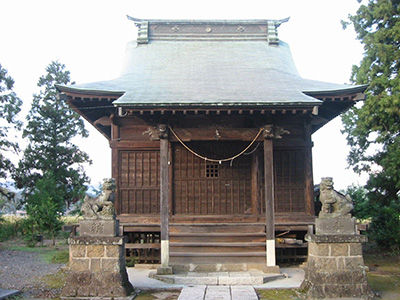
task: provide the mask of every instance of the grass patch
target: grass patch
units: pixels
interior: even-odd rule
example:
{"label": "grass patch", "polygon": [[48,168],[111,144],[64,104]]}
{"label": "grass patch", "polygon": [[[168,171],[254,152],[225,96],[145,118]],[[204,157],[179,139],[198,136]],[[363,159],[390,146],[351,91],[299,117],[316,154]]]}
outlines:
{"label": "grass patch", "polygon": [[65,264],[69,262],[69,250],[50,250],[50,251],[42,253],[42,257],[46,262],[50,263],[61,264]]}
{"label": "grass patch", "polygon": [[369,272],[367,272],[368,283],[374,292],[379,294],[382,300],[389,299],[400,299],[400,256],[396,253],[391,253],[371,254],[369,253],[364,256],[365,263],[369,268]]}
{"label": "grass patch", "polygon": [[303,291],[298,290],[294,289],[277,289],[275,290],[257,290],[258,295],[260,300],[289,300],[287,299],[294,300],[299,300],[304,299],[304,295]]}
{"label": "grass patch", "polygon": [[60,249],[48,247],[44,245],[42,246],[35,247],[21,246],[17,246],[7,247],[7,249],[17,251],[35,252],[39,254],[42,260],[43,261],[47,263],[64,264],[68,263],[69,261],[69,250],[67,249]]}
{"label": "grass patch", "polygon": [[180,292],[181,291],[140,291],[138,295],[133,299],[138,300],[174,300],[178,299]]}
{"label": "grass patch", "polygon": [[63,288],[67,279],[67,274],[63,271],[59,271],[59,272],[42,277],[41,280],[48,288],[55,289],[59,289]]}

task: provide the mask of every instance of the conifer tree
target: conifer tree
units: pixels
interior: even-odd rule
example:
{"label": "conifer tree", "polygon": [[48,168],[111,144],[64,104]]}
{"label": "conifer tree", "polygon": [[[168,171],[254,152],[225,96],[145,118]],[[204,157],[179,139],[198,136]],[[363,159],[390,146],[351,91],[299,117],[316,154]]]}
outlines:
{"label": "conifer tree", "polygon": [[350,22],[345,25],[353,24],[358,38],[364,46],[364,56],[359,66],[353,66],[352,82],[359,84],[369,84],[367,99],[361,108],[357,107],[343,117],[348,144],[352,147],[349,157],[349,163],[356,172],[366,171],[371,174],[370,181],[374,181],[375,185],[380,186],[388,197],[393,199],[400,190],[400,57],[400,1],[380,0],[369,0],[366,4],[362,4],[354,16],[349,16]]}
{"label": "conifer tree", "polygon": [[[7,179],[14,170],[14,165],[9,157],[5,156],[7,152],[17,152],[19,148],[17,142],[15,142],[16,138],[11,136],[11,134],[15,133],[21,129],[22,122],[16,118],[21,109],[22,104],[22,100],[18,98],[16,94],[13,90],[14,82],[13,78],[8,75],[8,71],[0,64],[0,178]],[[0,185],[0,195],[3,199],[12,197],[13,193],[10,193],[6,187]]]}
{"label": "conifer tree", "polygon": [[[358,84],[368,84],[367,98],[361,107],[357,106],[342,117],[344,125],[344,132],[347,136],[347,141],[351,148],[348,158],[349,165],[358,173],[367,172],[369,177],[366,187],[367,191],[368,207],[376,208],[369,211],[376,231],[382,236],[382,229],[393,236],[390,240],[386,240],[386,245],[400,247],[400,234],[394,237],[395,232],[391,229],[396,222],[400,228],[400,94],[400,0],[369,0],[363,2],[355,15],[349,15],[349,21],[343,22],[344,28],[352,23],[358,38],[364,46],[364,56],[359,66],[353,66],[352,81]],[[392,245],[387,244],[394,241]]]}
{"label": "conifer tree", "polygon": [[23,132],[23,137],[28,139],[29,143],[19,164],[15,177],[18,187],[25,189],[25,195],[29,196],[35,189],[35,185],[39,179],[43,178],[44,174],[50,171],[57,185],[58,198],[57,209],[61,212],[65,211],[66,204],[74,202],[82,196],[86,189],[84,183],[90,182],[81,165],[90,161],[88,155],[80,150],[72,141],[75,136],[87,137],[89,133],[85,130],[83,120],[67,104],[59,98],[55,84],[70,84],[70,72],[65,70],[65,65],[53,60],[46,68],[46,74],[40,77],[38,84],[40,92],[34,95],[32,105],[27,117],[27,125]]}

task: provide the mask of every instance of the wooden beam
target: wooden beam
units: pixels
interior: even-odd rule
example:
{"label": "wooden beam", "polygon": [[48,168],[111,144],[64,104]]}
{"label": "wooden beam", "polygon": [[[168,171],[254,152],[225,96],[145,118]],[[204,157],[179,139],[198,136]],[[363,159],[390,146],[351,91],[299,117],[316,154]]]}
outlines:
{"label": "wooden beam", "polygon": [[[215,140],[215,129],[191,128],[176,128],[174,130],[180,139],[184,141],[200,140]],[[227,129],[217,129],[221,137],[221,140],[234,140],[251,141],[258,134],[259,128],[231,128]],[[178,140],[172,135],[170,137],[170,141],[174,142]],[[262,137],[260,135],[259,140],[262,141]]]}
{"label": "wooden beam", "polygon": [[264,138],[264,179],[266,216],[266,255],[267,267],[272,267],[276,265],[275,250],[275,231],[274,208],[274,179],[273,156],[273,138]]}

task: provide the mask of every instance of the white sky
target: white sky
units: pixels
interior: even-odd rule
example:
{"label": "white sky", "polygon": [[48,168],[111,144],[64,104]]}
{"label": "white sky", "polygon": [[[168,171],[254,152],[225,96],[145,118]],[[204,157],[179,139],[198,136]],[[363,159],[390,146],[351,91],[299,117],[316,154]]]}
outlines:
{"label": "white sky", "polygon": [[[356,0],[250,0],[244,1],[212,0],[193,1],[183,0],[123,0],[109,1],[77,0],[62,1],[56,0],[0,0],[0,62],[15,80],[14,90],[24,103],[23,119],[29,109],[33,94],[39,90],[36,85],[40,76],[45,74],[45,67],[53,60],[58,60],[66,65],[66,69],[70,71],[72,80],[78,83],[91,82],[119,77],[126,43],[136,38],[136,26],[125,18],[127,14],[137,18],[160,19],[279,19],[291,17],[290,21],[281,25],[278,30],[279,38],[290,45],[295,62],[301,75],[306,78],[337,83],[349,83],[352,65],[360,62],[363,50],[361,44],[355,40],[355,32],[351,27],[344,32],[339,21],[346,19],[349,13],[354,13],[359,5]],[[344,136],[340,134],[341,122],[338,117],[313,135],[314,146],[313,153],[314,180],[317,184],[322,176],[333,176],[336,189],[343,189],[352,183],[366,181],[347,169],[346,157],[348,150]],[[82,150],[87,152],[93,161],[93,165],[85,169],[94,184],[111,175],[111,152],[106,139],[88,124],[90,138],[76,141]]]}

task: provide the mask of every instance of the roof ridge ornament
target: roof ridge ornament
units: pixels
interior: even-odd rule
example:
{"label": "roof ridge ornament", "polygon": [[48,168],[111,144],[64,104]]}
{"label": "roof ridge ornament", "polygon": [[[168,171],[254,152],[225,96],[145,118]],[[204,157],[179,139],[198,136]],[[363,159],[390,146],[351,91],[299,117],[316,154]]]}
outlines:
{"label": "roof ridge ornament", "polygon": [[275,20],[260,19],[246,20],[177,20],[173,19],[167,20],[143,19],[134,18],[128,15],[127,16],[128,19],[134,22],[135,26],[138,27],[138,31],[137,44],[147,44],[150,40],[203,40],[213,40],[230,41],[235,40],[239,41],[246,40],[253,40],[266,41],[271,45],[279,45],[279,41],[277,29],[281,24],[287,22],[290,18]]}
{"label": "roof ridge ornament", "polygon": [[128,20],[129,20],[133,21],[136,27],[138,27],[138,31],[137,42],[139,44],[147,44],[149,40],[148,35],[148,23],[150,23],[146,20],[143,20],[131,17],[132,16],[127,15]]}
{"label": "roof ridge ornament", "polygon": [[277,28],[283,23],[289,21],[290,17],[288,17],[288,18],[280,20],[269,20],[267,21],[268,27],[268,43],[271,45],[278,45],[279,43],[278,32]]}

